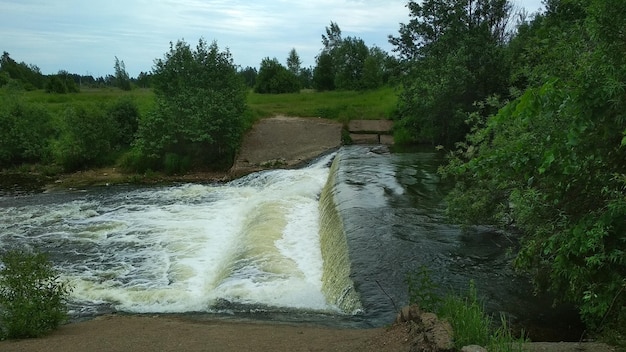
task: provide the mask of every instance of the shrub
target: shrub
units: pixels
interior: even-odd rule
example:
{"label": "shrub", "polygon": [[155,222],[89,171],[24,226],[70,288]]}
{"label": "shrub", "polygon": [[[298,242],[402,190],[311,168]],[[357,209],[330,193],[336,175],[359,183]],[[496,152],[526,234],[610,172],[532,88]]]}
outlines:
{"label": "shrub", "polygon": [[78,106],[67,109],[64,116],[63,130],[61,136],[54,144],[54,155],[57,162],[64,167],[65,171],[74,171],[82,168],[107,162],[106,158],[110,158],[117,136],[116,125],[111,116],[103,113],[100,109],[94,108],[88,109],[82,106]]}
{"label": "shrub", "polygon": [[4,253],[0,258],[3,266],[0,270],[0,339],[39,337],[54,329],[66,320],[66,300],[71,288],[59,279],[59,275],[43,253],[31,253],[19,250]]}
{"label": "shrub", "polygon": [[14,165],[26,162],[39,162],[48,158],[50,151],[48,139],[55,133],[51,123],[52,118],[48,112],[43,108],[35,104],[30,104],[19,101],[13,101],[10,99],[2,99],[0,110],[0,150],[0,164],[5,165]]}
{"label": "shrub", "polygon": [[129,146],[135,138],[138,127],[140,113],[136,103],[131,98],[121,98],[115,102],[107,109],[107,113],[112,121],[115,121],[117,128],[117,139],[116,143],[118,146],[125,147]]}

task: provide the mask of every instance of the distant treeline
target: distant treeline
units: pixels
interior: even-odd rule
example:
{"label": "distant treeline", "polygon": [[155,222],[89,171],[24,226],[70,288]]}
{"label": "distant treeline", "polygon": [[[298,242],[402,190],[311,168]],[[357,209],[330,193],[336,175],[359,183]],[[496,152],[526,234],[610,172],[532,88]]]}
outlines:
{"label": "distant treeline", "polygon": [[[5,51],[0,59],[0,87],[9,84],[11,84],[27,91],[39,89],[44,89],[50,92],[57,93],[64,93],[79,92],[80,88],[94,88],[117,87],[124,83],[120,81],[120,77],[113,75],[109,75],[97,77],[90,75],[81,75],[62,70],[56,74],[46,75],[42,74],[38,66],[21,62],[17,62],[11,58],[9,53]],[[146,88],[150,87],[150,74],[142,72],[135,78],[127,78],[131,83],[137,87]]]}

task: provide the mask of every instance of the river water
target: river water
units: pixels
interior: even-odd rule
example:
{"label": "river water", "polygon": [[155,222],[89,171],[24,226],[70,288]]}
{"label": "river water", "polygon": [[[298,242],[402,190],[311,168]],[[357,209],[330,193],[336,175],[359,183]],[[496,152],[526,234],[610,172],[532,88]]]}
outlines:
{"label": "river water", "polygon": [[360,327],[383,326],[392,322],[398,309],[409,301],[405,281],[407,274],[426,266],[442,292],[463,292],[474,281],[488,311],[505,313],[515,321],[540,328],[544,323],[569,331],[562,310],[551,309],[549,300],[533,296],[528,280],[512,272],[510,251],[517,245],[513,238],[485,227],[465,229],[449,224],[443,215],[445,188],[435,172],[442,161],[441,156],[433,152],[389,154],[384,147],[352,146],[323,157],[307,167],[296,170],[275,170],[256,173],[225,184],[186,184],[141,188],[126,186],[103,187],[84,190],[0,197],[0,250],[27,246],[45,251],[71,286],[71,318],[78,319],[115,311],[131,313],[180,313],[295,321],[312,321],[328,324]]}

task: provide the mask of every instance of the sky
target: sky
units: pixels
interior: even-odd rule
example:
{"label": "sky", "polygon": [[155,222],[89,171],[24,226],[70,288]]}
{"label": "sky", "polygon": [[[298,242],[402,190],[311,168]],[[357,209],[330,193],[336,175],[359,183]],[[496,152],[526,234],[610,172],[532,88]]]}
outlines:
{"label": "sky", "polygon": [[[114,73],[115,57],[124,62],[127,71],[131,77],[151,70],[155,59],[161,59],[169,49],[169,43],[183,40],[194,47],[202,37],[209,43],[215,41],[221,50],[230,50],[235,65],[258,67],[263,57],[276,58],[284,65],[291,49],[296,49],[304,67],[315,66],[315,56],[322,50],[321,36],[332,21],[338,24],[344,38],[349,36],[362,38],[369,47],[375,45],[388,52],[392,49],[387,39],[389,35],[397,35],[401,23],[408,23],[410,13],[406,7],[407,0],[146,0],[0,0],[0,51],[7,51],[13,60],[37,65],[43,74],[52,74],[62,70],[82,75],[103,76]],[[532,14],[542,8],[541,0],[514,0],[516,4]]]}

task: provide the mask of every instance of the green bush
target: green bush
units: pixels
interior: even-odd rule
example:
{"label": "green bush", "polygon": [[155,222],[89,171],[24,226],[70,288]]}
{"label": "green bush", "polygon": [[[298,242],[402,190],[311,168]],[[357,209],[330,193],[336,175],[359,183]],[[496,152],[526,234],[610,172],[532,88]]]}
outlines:
{"label": "green bush", "polygon": [[0,114],[0,154],[0,165],[14,165],[26,162],[38,162],[46,160],[50,156],[49,138],[55,134],[51,122],[51,116],[45,109],[38,105],[25,103],[19,100],[1,99]]}
{"label": "green bush", "polygon": [[122,97],[107,108],[107,113],[112,121],[115,121],[116,125],[117,138],[116,145],[122,147],[128,147],[133,141],[137,132],[140,114],[137,104],[130,97]]}
{"label": "green bush", "polygon": [[229,50],[220,51],[216,42],[208,46],[202,38],[194,50],[182,40],[170,45],[170,50],[163,59],[156,60],[152,80],[156,100],[155,109],[141,117],[139,123],[138,136],[135,146],[146,159],[159,160],[163,169],[167,152],[190,158],[194,167],[215,168],[233,164],[233,158],[242,138],[246,106],[247,89],[238,75]]}
{"label": "green bush", "polygon": [[105,114],[102,110],[94,107],[88,109],[84,106],[75,106],[67,109],[64,115],[63,127],[61,136],[54,144],[54,152],[55,160],[67,171],[72,171],[91,166],[104,164],[109,161],[107,158],[111,158],[118,134],[115,123],[110,115]]}
{"label": "green bush", "polygon": [[66,310],[66,300],[71,290],[69,286],[60,280],[59,275],[43,253],[30,253],[25,251],[15,250],[6,253],[0,257],[2,264],[0,271],[0,339],[39,337],[56,328],[67,319]]}

